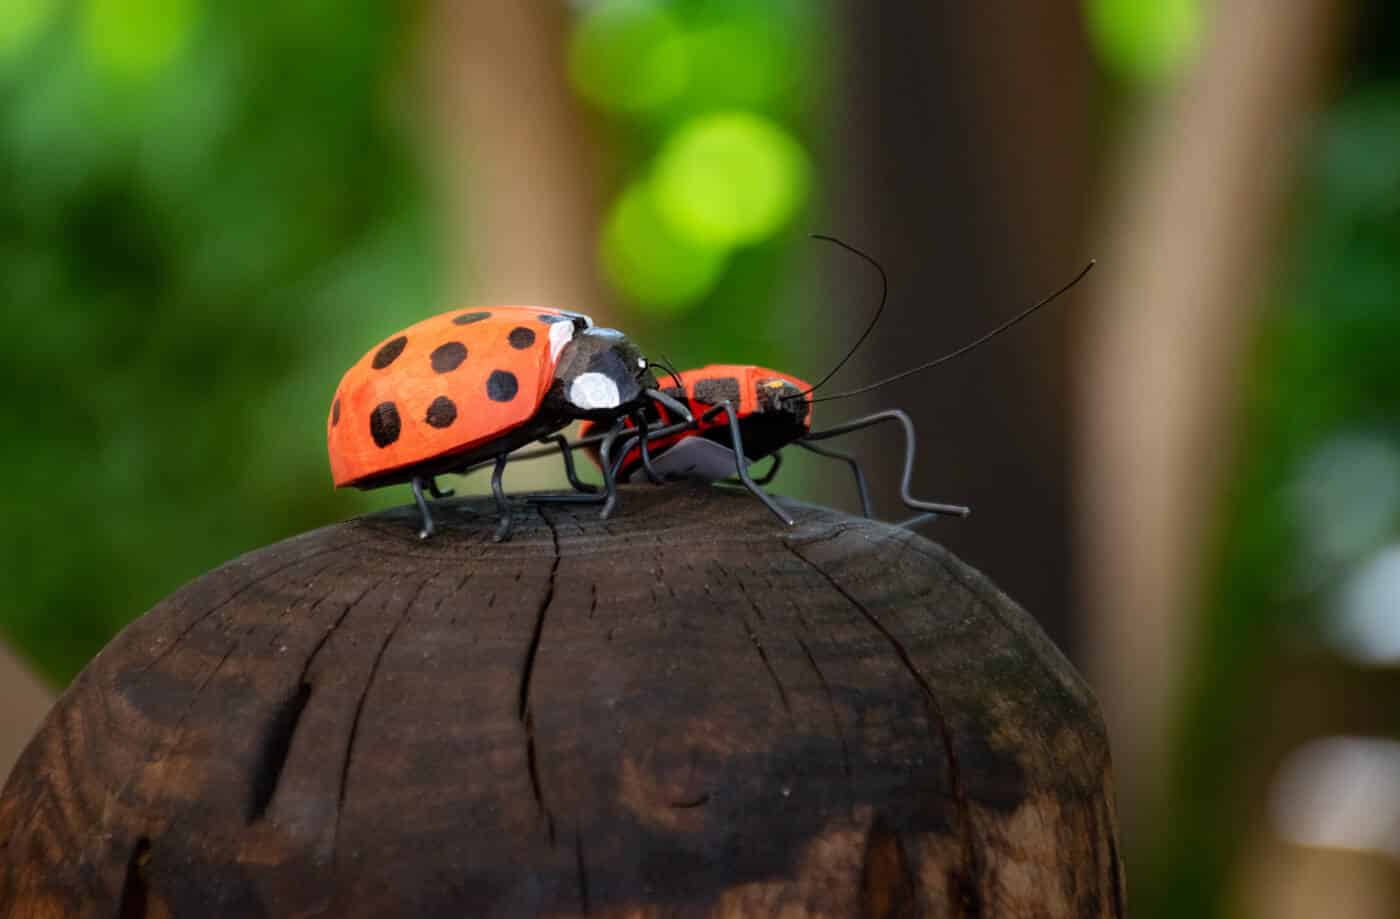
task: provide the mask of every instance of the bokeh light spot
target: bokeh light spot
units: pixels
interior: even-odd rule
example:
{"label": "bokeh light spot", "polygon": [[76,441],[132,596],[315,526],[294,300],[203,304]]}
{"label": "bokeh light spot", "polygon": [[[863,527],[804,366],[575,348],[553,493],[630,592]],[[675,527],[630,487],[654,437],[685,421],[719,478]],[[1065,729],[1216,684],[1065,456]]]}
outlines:
{"label": "bokeh light spot", "polygon": [[1393,546],[1384,550],[1347,577],[1328,625],[1329,637],[1342,653],[1365,663],[1393,665],[1400,661],[1400,547]]}
{"label": "bokeh light spot", "polygon": [[688,66],[686,47],[682,31],[667,11],[656,3],[645,0],[606,0],[593,6],[585,13],[572,34],[569,49],[569,75],[581,95],[603,108],[625,112],[642,112],[657,108],[677,96],[685,86]]}
{"label": "bokeh light spot", "polygon": [[736,19],[697,29],[688,36],[691,61],[695,62],[690,82],[690,94],[713,107],[767,108],[774,105],[789,91],[799,72],[799,62],[792,40],[768,27],[769,21],[761,16],[743,16]]}
{"label": "bokeh light spot", "polygon": [[1297,527],[1314,562],[1326,567],[1351,563],[1383,543],[1400,514],[1400,449],[1381,436],[1357,433],[1328,440],[1304,461],[1291,488],[1291,508]]}
{"label": "bokeh light spot", "polygon": [[1205,17],[1200,0],[1085,0],[1085,18],[1091,42],[1103,64],[1122,79],[1141,84],[1156,84],[1173,77],[1188,63],[1200,45]]}
{"label": "bokeh light spot", "polygon": [[85,50],[98,69],[109,76],[131,79],[139,79],[155,75],[173,62],[188,45],[200,12],[200,0],[86,0],[82,10],[81,29]]}
{"label": "bokeh light spot", "polygon": [[20,53],[37,37],[52,20],[58,9],[57,0],[5,0],[0,6],[0,60]]}
{"label": "bokeh light spot", "polygon": [[659,212],[675,231],[701,245],[727,247],[758,242],[776,233],[804,203],[809,183],[809,161],[800,145],[772,120],[748,113],[718,113],[693,119],[670,137],[658,157],[651,185]]}
{"label": "bokeh light spot", "polygon": [[643,181],[628,187],[614,205],[606,219],[601,240],[601,257],[605,274],[610,282],[644,311],[662,315],[672,315],[683,312],[707,294],[718,280],[727,260],[725,249],[699,245],[675,233],[658,212],[649,185]]}
{"label": "bokeh light spot", "polygon": [[1270,793],[1272,825],[1281,837],[1299,845],[1383,853],[1400,857],[1400,744],[1385,737],[1335,736],[1312,740],[1288,756],[1278,770]]}

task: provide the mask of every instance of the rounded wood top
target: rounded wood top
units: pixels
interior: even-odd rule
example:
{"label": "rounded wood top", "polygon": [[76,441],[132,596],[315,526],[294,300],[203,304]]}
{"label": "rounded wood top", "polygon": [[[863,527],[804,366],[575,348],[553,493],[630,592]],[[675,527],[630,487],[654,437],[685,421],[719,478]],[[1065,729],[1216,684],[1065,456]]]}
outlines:
{"label": "rounded wood top", "polygon": [[441,502],[435,538],[416,539],[416,515],[407,508],[347,521],[245,555],[187,585],[128,627],[90,664],[59,701],[0,793],[0,916],[198,916],[731,915],[1122,916],[1123,905],[1107,745],[1097,706],[1083,682],[1030,618],[979,574],[918,534],[820,508],[791,504],[799,525],[787,530],[748,495],[714,487],[625,487],[617,516],[603,523],[589,507],[519,505],[515,539],[495,545],[490,503],[475,499]]}

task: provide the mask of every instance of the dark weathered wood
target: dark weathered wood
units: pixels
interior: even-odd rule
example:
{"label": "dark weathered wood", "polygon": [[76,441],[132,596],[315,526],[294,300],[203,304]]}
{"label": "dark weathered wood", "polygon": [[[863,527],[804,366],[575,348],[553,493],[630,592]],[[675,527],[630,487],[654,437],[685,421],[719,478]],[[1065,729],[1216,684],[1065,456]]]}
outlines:
{"label": "dark weathered wood", "polygon": [[407,509],[352,520],[249,554],[187,585],[117,636],[62,697],[0,794],[0,915],[31,917],[623,915],[1115,916],[1123,909],[1107,746],[1096,704],[1083,683],[1030,618],[977,573],[919,535],[797,504],[798,526],[787,532],[750,496],[715,489],[629,487],[614,520],[602,524],[591,509],[524,509],[513,542],[492,544],[493,519],[479,500],[449,502],[435,539],[421,543]]}

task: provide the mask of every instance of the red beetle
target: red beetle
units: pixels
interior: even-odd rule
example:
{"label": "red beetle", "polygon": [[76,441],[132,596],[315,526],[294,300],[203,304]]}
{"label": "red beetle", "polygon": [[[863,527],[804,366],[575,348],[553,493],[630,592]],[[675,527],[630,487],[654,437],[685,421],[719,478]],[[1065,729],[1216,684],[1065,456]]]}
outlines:
{"label": "red beetle", "polygon": [[[967,516],[969,508],[914,499],[910,487],[915,459],[916,432],[911,418],[902,410],[890,409],[854,419],[823,431],[811,430],[812,404],[862,394],[956,358],[1021,322],[1074,286],[1094,265],[1093,260],[1067,284],[976,340],[938,358],[885,379],[848,392],[813,398],[813,393],[837,373],[874,328],[886,304],[889,284],[884,270],[872,257],[833,237],[817,236],[855,253],[876,268],[882,280],[881,302],[866,329],[843,359],[814,387],[791,375],[755,365],[714,365],[670,374],[675,385],[661,390],[688,409],[684,415],[656,401],[644,415],[633,413],[615,422],[624,430],[632,431],[616,461],[610,460],[610,448],[617,435],[598,422],[586,422],[579,441],[563,449],[584,448],[603,469],[605,480],[629,480],[642,473],[655,482],[683,477],[712,482],[733,475],[789,526],[794,520],[759,486],[769,483],[779,468],[782,448],[792,445],[849,464],[856,482],[864,515],[873,516],[865,474],[854,457],[823,447],[818,442],[887,422],[900,424],[906,441],[899,495],[905,506],[920,513],[900,525],[914,525],[934,515]],[[760,480],[749,475],[748,464],[772,455],[774,464]],[[603,512],[611,512],[611,484]]]}

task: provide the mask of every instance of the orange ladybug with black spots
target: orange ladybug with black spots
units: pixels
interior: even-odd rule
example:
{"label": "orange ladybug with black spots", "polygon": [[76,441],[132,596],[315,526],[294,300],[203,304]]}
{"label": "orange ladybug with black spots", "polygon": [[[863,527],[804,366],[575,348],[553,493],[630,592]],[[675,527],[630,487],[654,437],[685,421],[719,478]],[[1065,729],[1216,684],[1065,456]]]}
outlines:
{"label": "orange ladybug with black spots", "polygon": [[365,489],[406,482],[428,481],[435,475],[463,470],[488,458],[501,458],[525,444],[558,431],[577,418],[605,422],[642,406],[655,382],[643,354],[619,331],[595,327],[587,315],[531,306],[500,306],[448,312],[422,321],[383,341],[349,369],[337,388],[327,422],[328,449],[334,484]]}

